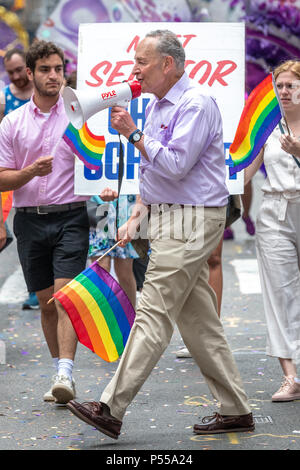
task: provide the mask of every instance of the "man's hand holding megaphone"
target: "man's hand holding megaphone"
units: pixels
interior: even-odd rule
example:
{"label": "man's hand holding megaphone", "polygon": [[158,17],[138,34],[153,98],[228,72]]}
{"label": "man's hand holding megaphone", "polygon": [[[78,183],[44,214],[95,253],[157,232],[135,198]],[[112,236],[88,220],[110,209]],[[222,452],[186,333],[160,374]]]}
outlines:
{"label": "man's hand holding megaphone", "polygon": [[113,128],[123,135],[128,139],[131,134],[136,130],[136,126],[131,116],[125,108],[118,106],[116,106],[111,108],[111,124]]}

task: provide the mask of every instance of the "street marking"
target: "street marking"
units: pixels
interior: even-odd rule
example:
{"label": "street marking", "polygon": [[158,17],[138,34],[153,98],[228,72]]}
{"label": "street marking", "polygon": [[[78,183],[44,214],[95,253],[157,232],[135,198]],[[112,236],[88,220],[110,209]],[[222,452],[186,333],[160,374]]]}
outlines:
{"label": "street marking", "polygon": [[6,304],[23,302],[28,295],[27,289],[23,275],[21,266],[19,266],[17,270],[12,274],[8,277],[1,287],[0,292],[0,304]]}
{"label": "street marking", "polygon": [[237,259],[229,262],[234,266],[235,271],[238,278],[241,293],[246,294],[257,294],[261,293],[261,288],[259,276],[257,260],[255,259]]}
{"label": "street marking", "polygon": [[189,397],[185,400],[184,401],[184,405],[200,406],[204,404],[215,405],[215,403],[211,400],[203,396],[191,396],[193,397]]}
{"label": "street marking", "polygon": [[221,440],[221,438],[219,437],[213,437],[213,435],[195,435],[190,437],[190,440],[198,442],[218,441]]}
{"label": "street marking", "polygon": [[6,349],[5,342],[1,340],[0,341],[0,364],[5,364],[6,362]]}
{"label": "street marking", "polygon": [[229,439],[230,443],[235,445],[240,443],[238,437],[236,433],[228,433],[227,435]]}
{"label": "street marking", "polygon": [[268,437],[272,437],[285,439],[289,438],[300,439],[300,436],[294,435],[296,434],[290,435],[277,435],[266,433],[262,433],[260,434],[255,434],[251,436],[243,437],[240,438],[243,439],[250,439],[258,437],[263,437],[261,436]]}
{"label": "street marking", "polygon": [[266,416],[256,415],[258,416],[253,416],[253,419],[256,424],[263,424],[261,423],[268,424],[273,424],[273,421],[271,416]]}

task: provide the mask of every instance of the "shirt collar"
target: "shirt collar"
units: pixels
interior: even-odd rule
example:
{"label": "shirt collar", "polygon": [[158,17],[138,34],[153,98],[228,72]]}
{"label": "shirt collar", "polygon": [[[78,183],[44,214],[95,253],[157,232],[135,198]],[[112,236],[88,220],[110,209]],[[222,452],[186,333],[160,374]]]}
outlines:
{"label": "shirt collar", "polygon": [[[56,103],[52,106],[50,110],[50,115],[53,111],[54,112],[58,115],[60,114],[61,110],[64,106],[62,97],[60,94],[59,97]],[[36,104],[35,104],[33,99],[34,95],[32,95],[30,101],[30,108],[34,115],[41,114],[42,114],[40,110]]]}
{"label": "shirt collar", "polygon": [[157,100],[160,102],[168,101],[172,103],[172,104],[176,104],[179,100],[181,97],[183,93],[188,87],[190,82],[187,74],[184,72],[182,76],[173,86],[166,94],[161,100]]}

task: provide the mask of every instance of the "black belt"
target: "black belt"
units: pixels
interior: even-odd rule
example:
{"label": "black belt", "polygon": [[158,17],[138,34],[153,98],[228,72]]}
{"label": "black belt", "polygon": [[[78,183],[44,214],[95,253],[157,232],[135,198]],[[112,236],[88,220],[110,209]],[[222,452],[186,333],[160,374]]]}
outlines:
{"label": "black belt", "polygon": [[76,209],[77,208],[86,206],[86,202],[84,201],[79,201],[81,202],[76,202],[58,205],[47,205],[37,206],[23,207],[19,207],[15,208],[17,212],[33,213],[41,215],[45,215],[51,213],[63,212]]}
{"label": "black belt", "polygon": [[148,211],[154,213],[160,213],[167,212],[171,210],[175,210],[180,208],[184,208],[183,209],[187,207],[194,208],[198,206],[193,205],[185,204],[187,205],[182,204],[172,203],[173,204],[167,203],[162,203],[160,204],[153,204],[146,206],[148,207]]}

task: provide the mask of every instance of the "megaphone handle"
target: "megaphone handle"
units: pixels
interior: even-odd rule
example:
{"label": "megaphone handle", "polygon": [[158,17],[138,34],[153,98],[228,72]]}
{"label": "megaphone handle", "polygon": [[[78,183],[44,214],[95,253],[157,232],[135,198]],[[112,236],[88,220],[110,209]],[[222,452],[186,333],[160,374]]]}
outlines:
{"label": "megaphone handle", "polygon": [[121,188],[124,171],[124,158],[123,145],[122,145],[120,133],[118,133],[119,137],[120,148],[119,153],[119,161],[118,180],[118,195],[116,205],[116,236],[118,232],[118,228],[119,208],[119,199]]}

